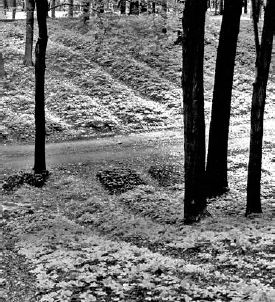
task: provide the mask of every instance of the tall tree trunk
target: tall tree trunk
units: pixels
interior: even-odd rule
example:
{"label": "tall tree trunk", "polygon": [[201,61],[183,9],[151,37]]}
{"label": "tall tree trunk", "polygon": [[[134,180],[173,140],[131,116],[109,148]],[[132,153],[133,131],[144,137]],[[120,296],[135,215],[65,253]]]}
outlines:
{"label": "tall tree trunk", "polygon": [[121,0],[120,3],[120,10],[121,14],[126,14],[126,0]]}
{"label": "tall tree trunk", "polygon": [[25,49],[25,53],[24,57],[23,64],[27,66],[32,66],[33,64],[32,57],[33,41],[34,21],[34,20],[35,0],[26,0],[26,34]]}
{"label": "tall tree trunk", "polygon": [[[261,186],[261,176],[262,154],[263,127],[264,111],[266,95],[266,88],[268,80],[272,51],[273,37],[275,30],[275,0],[267,0],[266,4],[263,28],[261,41],[261,45],[256,46],[256,72],[255,81],[253,85],[253,91],[251,113],[250,147],[248,169],[247,192],[247,198],[246,215],[253,213],[262,213],[260,196]],[[254,34],[258,35],[258,31]],[[254,18],[258,16],[254,16]]]}
{"label": "tall tree trunk", "polygon": [[130,1],[129,15],[139,15],[139,1],[133,0]]}
{"label": "tall tree trunk", "polygon": [[240,19],[242,10],[242,0],[225,0],[225,7],[221,26],[218,50],[217,54],[215,76],[215,80],[212,105],[212,112],[209,135],[209,139],[207,163],[206,173],[207,187],[207,196],[212,196],[219,195],[227,191],[228,186],[227,171],[228,134],[229,134],[230,113],[235,59],[240,23]]}
{"label": "tall tree trunk", "polygon": [[73,7],[74,3],[74,0],[69,0],[68,14],[69,18],[73,18],[73,11],[74,5]]}
{"label": "tall tree trunk", "polygon": [[55,18],[55,10],[56,2],[57,1],[53,0],[51,2],[51,7],[53,7],[51,10],[51,17],[54,18]]}
{"label": "tall tree trunk", "polygon": [[203,74],[204,48],[205,15],[207,7],[207,0],[186,0],[183,13],[182,24],[183,30],[182,55],[183,59],[182,66],[182,82],[183,96],[184,118],[184,143],[185,165],[185,186],[184,209],[184,217],[186,223],[191,223],[197,221],[206,210],[205,183],[205,131],[204,108]]}
{"label": "tall tree trunk", "polygon": [[0,54],[0,80],[4,78],[5,78],[6,74],[4,66],[4,61],[3,56],[1,51]]}
{"label": "tall tree trunk", "polygon": [[84,0],[83,3],[83,23],[86,24],[86,23],[90,18],[90,0]]}
{"label": "tall tree trunk", "polygon": [[4,15],[6,15],[6,11],[8,8],[8,1],[7,0],[3,0],[3,5]]}
{"label": "tall tree trunk", "polygon": [[38,174],[46,172],[45,145],[45,97],[44,93],[45,73],[45,58],[48,38],[47,31],[47,19],[48,5],[47,0],[36,0],[37,14],[37,18],[39,30],[38,38],[35,49],[35,149],[34,168],[34,172]]}
{"label": "tall tree trunk", "polygon": [[161,14],[163,18],[164,22],[163,25],[162,32],[166,34],[167,32],[167,12],[168,8],[167,4],[167,0],[162,0],[162,7]]}
{"label": "tall tree trunk", "polygon": [[156,12],[156,2],[152,2],[152,13],[155,14]]}
{"label": "tall tree trunk", "polygon": [[16,7],[17,5],[16,0],[12,0],[12,19],[14,20],[16,17]]}

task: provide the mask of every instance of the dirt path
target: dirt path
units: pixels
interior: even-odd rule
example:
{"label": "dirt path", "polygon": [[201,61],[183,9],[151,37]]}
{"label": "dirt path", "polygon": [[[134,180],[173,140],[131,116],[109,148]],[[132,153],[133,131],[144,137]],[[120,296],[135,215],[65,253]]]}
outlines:
{"label": "dirt path", "polygon": [[[127,136],[121,136],[93,139],[95,140],[55,143],[51,143],[46,145],[47,163],[47,168],[50,169],[54,167],[69,164],[73,164],[81,162],[99,163],[111,159],[121,159],[128,158],[138,154],[142,157],[152,153],[161,154],[174,153],[183,154],[183,129],[168,130],[136,134],[132,134]],[[0,179],[4,178],[6,174],[14,170],[30,170],[33,164],[34,145],[3,145],[0,150]],[[229,143],[229,150],[236,149],[247,149],[249,146],[249,124],[233,126],[231,131],[235,136],[231,135]],[[274,128],[274,122],[268,119],[265,123],[265,129],[264,142],[270,142],[274,141],[274,134],[271,133]]]}

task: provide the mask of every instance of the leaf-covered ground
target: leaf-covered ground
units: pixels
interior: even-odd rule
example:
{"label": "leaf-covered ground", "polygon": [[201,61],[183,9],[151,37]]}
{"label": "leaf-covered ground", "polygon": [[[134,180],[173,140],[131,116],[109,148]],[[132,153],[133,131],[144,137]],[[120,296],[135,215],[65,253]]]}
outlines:
{"label": "leaf-covered ground", "polygon": [[[173,147],[167,142],[167,150],[163,147],[143,155],[129,151],[121,158],[113,157],[111,153],[100,161],[83,161],[76,164],[61,164],[55,168],[43,188],[34,188],[26,183],[13,192],[2,191],[0,202],[2,206],[3,248],[3,275],[2,280],[4,301],[30,301],[132,301],[273,301],[275,296],[274,285],[274,223],[272,219],[271,156],[273,143],[266,141],[264,146],[262,192],[263,214],[247,218],[243,217],[245,211],[247,146],[242,138],[230,143],[229,172],[231,190],[225,195],[209,201],[208,209],[211,215],[195,225],[187,226],[183,224],[183,196],[184,184],[169,180],[180,180],[183,174],[182,160],[183,150],[181,144]],[[126,187],[124,192],[108,190],[101,184],[105,181],[110,186]],[[158,171],[168,182],[162,183],[153,171]],[[129,178],[137,179],[137,185],[128,186]],[[139,186],[139,178],[144,182]],[[102,175],[101,182],[97,175]]]}
{"label": "leaf-covered ground", "polygon": [[[47,135],[49,141],[59,141],[82,137],[86,138],[95,136],[174,127],[182,126],[180,81],[181,77],[181,47],[173,44],[176,39],[176,31],[180,25],[177,17],[171,16],[168,23],[168,35],[161,34],[162,20],[158,17],[125,17],[112,16],[92,19],[87,27],[80,26],[79,20],[49,19],[49,40],[47,52],[46,89],[46,107]],[[26,142],[33,142],[34,130],[34,68],[23,66],[25,23],[22,19],[16,22],[1,23],[0,31],[3,38],[3,52],[8,78],[5,85],[1,85],[1,93],[0,116],[2,121],[0,129],[1,139],[7,142],[17,141]],[[241,24],[232,102],[232,124],[241,123],[249,120],[252,85],[254,77],[254,48],[251,22],[245,19]],[[220,20],[207,19],[205,43],[206,47],[205,64],[205,110],[208,121],[210,112],[216,52],[218,40]],[[271,118],[271,105],[275,98],[273,78],[268,87],[266,118]],[[38,35],[35,27],[35,41]]]}
{"label": "leaf-covered ground", "polygon": [[[238,301],[271,302],[275,300],[274,281],[274,230],[271,180],[272,166],[273,131],[269,124],[265,133],[263,156],[262,187],[263,215],[244,218],[245,204],[249,128],[248,124],[253,76],[253,51],[252,30],[248,22],[242,22],[234,86],[231,123],[237,126],[231,128],[229,148],[229,165],[230,191],[225,195],[209,201],[208,210],[211,215],[194,226],[183,225],[183,196],[184,184],[179,180],[183,174],[183,146],[158,148],[148,154],[128,153],[121,159],[109,156],[94,163],[80,160],[78,164],[61,164],[55,168],[42,189],[25,184],[10,192],[2,190],[0,195],[1,253],[0,302],[103,301],[141,301]],[[97,136],[105,134],[149,130],[157,128],[177,127],[181,125],[180,58],[180,47],[172,45],[176,37],[171,32],[174,22],[169,23],[169,38],[159,34],[159,19],[142,19],[134,17],[107,19],[92,21],[88,27],[82,28],[76,20],[49,20],[50,35],[47,64],[47,132],[49,141]],[[2,92],[0,117],[4,119],[0,129],[5,142],[33,141],[33,68],[21,66],[24,47],[24,21],[1,24],[0,30],[4,36],[4,54],[8,80]],[[207,20],[205,93],[207,118],[210,112],[215,54],[218,38],[218,20]],[[274,83],[270,82],[268,90],[266,118],[272,118],[271,104],[274,99]],[[111,186],[117,186],[118,190],[105,190]],[[136,178],[140,185],[132,185]],[[108,177],[107,173],[112,173],[111,182]]]}

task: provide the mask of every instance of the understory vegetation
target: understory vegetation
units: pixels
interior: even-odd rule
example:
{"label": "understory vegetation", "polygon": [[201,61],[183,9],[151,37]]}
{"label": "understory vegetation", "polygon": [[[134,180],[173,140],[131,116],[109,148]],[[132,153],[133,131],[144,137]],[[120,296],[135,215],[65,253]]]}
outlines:
{"label": "understory vegetation", "polygon": [[[229,193],[208,200],[208,216],[192,226],[183,223],[183,138],[176,145],[169,140],[159,143],[152,138],[150,151],[139,149],[134,153],[130,148],[123,152],[123,144],[119,145],[120,157],[115,157],[111,151],[102,159],[59,164],[50,167],[50,177],[43,179],[31,179],[28,173],[6,169],[0,179],[3,183],[0,198],[0,223],[2,230],[3,274],[0,278],[0,296],[5,301],[17,301],[64,302],[93,301],[97,302],[118,301],[124,302],[201,301],[234,301],[271,302],[275,300],[274,280],[274,223],[272,219],[272,148],[274,148],[271,105],[275,98],[274,81],[269,83],[265,116],[267,120],[263,147],[262,196],[263,213],[244,218],[245,210],[250,108],[254,70],[254,52],[252,26],[249,21],[242,21],[234,83],[229,149]],[[175,44],[178,21],[168,21],[168,36],[160,33],[161,19],[150,17],[131,17],[111,17],[91,21],[86,27],[80,26],[78,20],[49,20],[49,41],[47,53],[46,88],[46,103],[47,133],[49,142],[170,128],[182,127],[180,78],[181,74],[181,47]],[[5,68],[8,76],[1,91],[3,95],[0,105],[0,139],[7,144],[34,142],[34,69],[23,65],[25,22],[2,23],[0,31],[3,36]],[[220,20],[207,20],[205,71],[205,109],[207,121],[210,113],[215,60]],[[6,175],[19,174],[8,180]],[[40,187],[41,180],[46,184]]]}

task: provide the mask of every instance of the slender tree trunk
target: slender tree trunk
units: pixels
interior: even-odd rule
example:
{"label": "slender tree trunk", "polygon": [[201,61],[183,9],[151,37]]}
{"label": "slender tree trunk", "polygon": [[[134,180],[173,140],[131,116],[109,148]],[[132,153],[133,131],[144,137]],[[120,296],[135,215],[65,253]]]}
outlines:
{"label": "slender tree trunk", "polygon": [[162,30],[162,32],[166,34],[167,32],[167,12],[168,8],[167,4],[167,0],[162,0],[162,10],[161,12],[164,22]]}
{"label": "slender tree trunk", "polygon": [[215,80],[212,105],[212,112],[209,135],[209,139],[207,163],[206,173],[207,187],[207,193],[208,197],[219,195],[227,191],[228,187],[227,170],[228,135],[229,133],[230,114],[235,58],[240,24],[240,20],[242,9],[242,0],[225,0],[225,6],[220,33],[219,44],[217,54],[215,76]]}
{"label": "slender tree trunk", "polygon": [[84,0],[83,3],[83,23],[86,24],[86,23],[90,18],[90,0]]}
{"label": "slender tree trunk", "polygon": [[55,18],[55,8],[54,8],[56,4],[56,2],[57,1],[53,0],[51,2],[51,7],[53,7],[53,9],[51,9],[51,17],[54,18]]}
{"label": "slender tree trunk", "polygon": [[14,20],[16,17],[16,7],[17,5],[16,0],[12,0],[12,19]]}
{"label": "slender tree trunk", "polygon": [[129,15],[139,15],[139,1],[133,0],[130,1]]}
{"label": "slender tree trunk", "polygon": [[34,172],[38,174],[46,172],[45,145],[45,97],[44,93],[45,73],[45,59],[47,44],[48,37],[47,32],[47,17],[48,5],[47,0],[36,0],[37,14],[37,18],[39,30],[38,38],[35,49],[35,149],[34,168]]}
{"label": "slender tree trunk", "polygon": [[73,11],[74,5],[73,7],[74,3],[74,0],[69,0],[68,13],[69,18],[73,18]]}
{"label": "slender tree trunk", "polygon": [[35,0],[26,0],[26,34],[25,49],[25,53],[24,57],[23,64],[27,66],[32,66],[33,64],[32,57],[33,41],[34,21],[34,20]]}
{"label": "slender tree trunk", "polygon": [[4,78],[5,78],[6,74],[4,66],[4,61],[3,56],[1,51],[0,54],[0,80]]}
{"label": "slender tree trunk", "polygon": [[120,10],[121,14],[126,14],[126,0],[121,0],[120,3]]}
{"label": "slender tree trunk", "polygon": [[261,186],[262,147],[263,133],[263,124],[266,93],[266,88],[268,80],[272,51],[273,37],[275,30],[275,0],[267,0],[266,4],[263,28],[261,41],[261,45],[257,46],[256,68],[256,72],[255,81],[253,85],[253,91],[251,113],[250,147],[249,161],[248,165],[247,198],[246,215],[253,213],[262,213],[260,196]]}
{"label": "slender tree trunk", "polygon": [[152,13],[155,14],[156,12],[156,3],[154,2],[152,2]]}
{"label": "slender tree trunk", "polygon": [[207,0],[186,0],[182,20],[183,32],[182,55],[183,59],[182,68],[182,82],[183,96],[184,118],[184,143],[185,165],[185,186],[184,209],[184,217],[186,223],[191,223],[197,221],[206,210],[205,183],[205,131],[204,108],[203,73],[204,51],[204,43],[205,15],[207,7]]}

